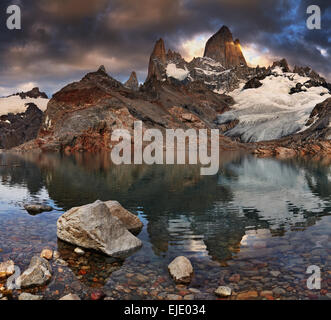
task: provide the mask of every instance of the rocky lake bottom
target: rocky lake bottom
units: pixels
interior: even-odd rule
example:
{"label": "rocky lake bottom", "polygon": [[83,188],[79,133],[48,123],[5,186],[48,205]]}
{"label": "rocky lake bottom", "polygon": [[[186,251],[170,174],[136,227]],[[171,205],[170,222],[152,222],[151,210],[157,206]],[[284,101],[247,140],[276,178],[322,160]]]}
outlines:
{"label": "rocky lake bottom", "polygon": [[[221,154],[222,165],[216,176],[201,176],[198,166],[115,166],[110,163],[108,155],[101,154],[95,155],[81,154],[73,156],[49,155],[18,155],[2,153],[0,157],[0,263],[12,259],[22,272],[27,268],[32,257],[47,248],[58,252],[59,258],[51,260],[52,278],[46,286],[38,287],[23,291],[41,295],[46,299],[58,299],[69,293],[77,294],[81,299],[96,299],[101,296],[116,300],[165,299],[218,299],[214,292],[220,286],[228,286],[233,290],[230,299],[331,299],[331,176],[330,159],[312,159],[308,158],[292,160],[260,159],[248,155],[234,154]],[[98,199],[103,201],[116,200],[142,220],[144,227],[138,237],[143,243],[143,247],[125,259],[115,259],[87,250],[83,256],[74,252],[75,247],[58,240],[56,234],[56,220],[70,208],[94,202]],[[167,267],[176,256],[185,256],[191,260],[194,270],[192,282],[188,285],[176,285],[170,276]],[[321,289],[309,290],[307,286],[307,268],[313,265],[321,269]],[[23,208],[25,203],[40,203],[52,206],[55,210],[32,216]],[[14,290],[11,299],[16,299],[22,291]]]}

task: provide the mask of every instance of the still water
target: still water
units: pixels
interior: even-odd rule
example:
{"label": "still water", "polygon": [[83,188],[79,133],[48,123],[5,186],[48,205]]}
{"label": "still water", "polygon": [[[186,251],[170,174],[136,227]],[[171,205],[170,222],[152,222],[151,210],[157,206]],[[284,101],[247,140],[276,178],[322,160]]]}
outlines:
{"label": "still water", "polygon": [[[41,252],[44,247],[59,251],[62,259],[52,262],[53,278],[47,286],[29,291],[41,294],[47,299],[57,299],[68,293],[76,293],[83,299],[89,299],[95,290],[101,290],[109,297],[115,299],[166,299],[171,293],[186,299],[215,299],[214,290],[220,285],[230,286],[234,293],[232,299],[248,296],[239,293],[250,291],[247,295],[259,299],[330,299],[331,277],[331,159],[303,159],[293,160],[259,159],[247,155],[233,154],[223,154],[219,173],[214,176],[201,176],[198,166],[115,166],[110,163],[108,155],[92,155],[82,154],[69,157],[57,155],[13,155],[2,153],[0,157],[0,262],[11,259],[23,270],[27,267],[32,256]],[[143,248],[123,261],[115,260],[90,252],[81,258],[72,251],[76,248],[57,240],[56,233],[56,221],[62,213],[73,207],[93,202],[97,200],[118,200],[125,208],[138,215],[144,223],[144,228],[138,237],[143,241]],[[176,286],[168,275],[167,266],[178,255],[186,255],[193,264],[195,272],[192,282],[189,286]],[[311,264],[320,267],[322,281],[320,290],[309,290],[306,283],[309,276],[306,271]],[[56,208],[53,212],[32,216],[24,210],[23,205],[31,202],[48,204]]]}

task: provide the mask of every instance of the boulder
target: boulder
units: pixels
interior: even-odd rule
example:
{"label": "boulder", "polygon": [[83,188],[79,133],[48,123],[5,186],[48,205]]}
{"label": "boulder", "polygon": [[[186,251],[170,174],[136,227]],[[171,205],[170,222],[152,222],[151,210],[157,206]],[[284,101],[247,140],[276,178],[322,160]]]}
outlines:
{"label": "boulder", "polygon": [[60,300],[81,300],[79,296],[75,294],[69,294],[59,299]]}
{"label": "boulder", "polygon": [[108,201],[104,203],[106,204],[106,205],[110,211],[111,215],[112,215],[118,218],[130,232],[136,235],[142,230],[143,226],[143,224],[137,216],[131,213],[120,205],[120,203],[116,201]]}
{"label": "boulder", "polygon": [[83,248],[96,250],[110,256],[119,257],[126,255],[136,250],[142,246],[142,242],[128,231],[125,226],[116,216],[112,215],[106,204],[98,200],[94,203],[79,207],[73,208],[64,214],[58,219],[57,226],[57,232],[58,238],[64,241]]}
{"label": "boulder", "polygon": [[15,272],[14,266],[14,262],[10,260],[9,261],[1,263],[0,264],[0,279],[3,279],[8,277],[14,274]]}
{"label": "boulder", "polygon": [[189,284],[191,281],[193,273],[193,268],[191,263],[190,260],[183,256],[180,256],[170,263],[168,267],[170,274],[176,283]]}
{"label": "boulder", "polygon": [[25,288],[30,287],[41,286],[47,283],[51,279],[52,275],[52,270],[49,262],[45,259],[38,256],[34,256],[31,260],[30,264],[27,270],[24,271],[21,276],[16,279],[16,285]]}
{"label": "boulder", "polygon": [[18,300],[25,301],[23,300],[29,301],[38,300],[42,300],[43,298],[43,296],[35,295],[33,295],[29,293],[22,293],[18,298]]}

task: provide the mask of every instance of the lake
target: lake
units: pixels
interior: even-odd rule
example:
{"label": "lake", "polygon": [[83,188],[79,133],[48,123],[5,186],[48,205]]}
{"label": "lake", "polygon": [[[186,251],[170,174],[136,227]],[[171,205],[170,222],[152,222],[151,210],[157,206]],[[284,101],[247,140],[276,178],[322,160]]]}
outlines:
{"label": "lake", "polygon": [[[52,281],[45,287],[33,289],[28,292],[41,294],[47,299],[58,299],[67,293],[76,293],[83,299],[90,299],[91,295],[101,290],[111,299],[164,299],[173,294],[186,299],[216,299],[214,292],[220,284],[232,287],[234,294],[232,299],[248,297],[263,299],[330,299],[331,275],[331,159],[319,159],[307,158],[286,160],[260,159],[244,154],[222,153],[219,173],[213,176],[200,176],[200,167],[189,165],[160,166],[132,165],[116,166],[112,165],[108,154],[80,154],[69,156],[52,154],[20,155],[0,153],[0,262],[12,259],[22,270],[26,269],[32,256],[40,253],[46,247],[59,252],[62,258],[51,262],[53,273]],[[145,225],[138,237],[144,242],[141,249],[124,260],[118,260],[91,252],[79,256],[73,252],[75,247],[59,241],[56,236],[56,221],[66,211],[73,207],[91,203],[97,200],[118,200],[125,208],[138,215]],[[189,286],[175,285],[168,273],[167,266],[176,256],[187,256],[193,264],[194,276]],[[311,290],[307,289],[307,268],[313,264],[321,269],[321,290]],[[54,211],[32,216],[24,210],[23,205],[30,202],[44,203],[55,207]]]}

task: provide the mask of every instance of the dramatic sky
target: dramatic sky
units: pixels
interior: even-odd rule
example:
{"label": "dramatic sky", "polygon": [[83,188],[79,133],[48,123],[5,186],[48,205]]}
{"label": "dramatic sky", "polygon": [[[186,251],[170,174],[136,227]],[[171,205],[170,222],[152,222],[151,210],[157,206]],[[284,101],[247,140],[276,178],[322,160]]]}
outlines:
{"label": "dramatic sky", "polygon": [[[331,6],[328,0],[92,0],[1,0],[0,9],[0,96],[38,86],[49,94],[55,92],[69,82],[80,79],[85,73],[97,69],[99,65],[104,64],[111,75],[122,81],[126,80],[132,70],[136,70],[141,82],[145,80],[149,56],[157,39],[163,37],[167,47],[178,51],[187,59],[202,55],[206,40],[224,24],[230,27],[235,38],[240,38],[245,56],[251,65],[267,65],[277,58],[286,57],[291,65],[309,65],[326,77],[331,81]],[[22,11],[22,30],[9,31],[6,27],[6,8],[12,4],[18,4]],[[306,26],[307,7],[312,4],[319,5],[322,11],[322,30],[308,30]]]}

